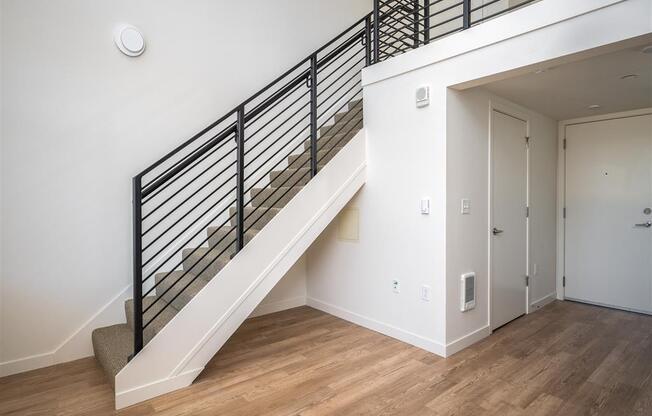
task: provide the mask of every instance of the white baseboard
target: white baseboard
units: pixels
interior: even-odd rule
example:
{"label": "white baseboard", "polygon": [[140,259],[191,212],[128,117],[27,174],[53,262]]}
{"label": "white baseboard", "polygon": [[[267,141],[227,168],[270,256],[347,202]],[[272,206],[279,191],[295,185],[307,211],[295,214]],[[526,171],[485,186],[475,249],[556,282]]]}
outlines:
{"label": "white baseboard", "polygon": [[449,357],[458,352],[487,337],[491,334],[491,329],[489,325],[487,325],[452,342],[446,345],[446,349],[445,356]]}
{"label": "white baseboard", "polygon": [[388,324],[361,315],[311,297],[307,297],[307,305],[324,312],[366,328],[425,350],[440,356],[445,357],[446,349],[444,345],[436,341],[404,330]]}
{"label": "white baseboard", "polygon": [[116,409],[120,409],[166,393],[172,391],[185,387],[191,384],[196,377],[203,371],[204,367],[189,371],[145,385],[132,390],[116,393],[115,400]]}
{"label": "white baseboard", "polygon": [[93,330],[100,327],[127,322],[124,313],[124,301],[131,296],[131,286],[128,286],[106,304],[86,322],[56,348],[51,351],[0,363],[0,377],[2,377],[75,360],[93,355],[91,336]]}
{"label": "white baseboard", "polygon": [[534,301],[530,304],[530,308],[533,312],[539,309],[556,300],[557,298],[557,292],[553,292],[539,299]]}
{"label": "white baseboard", "polygon": [[250,318],[261,316],[277,312],[283,311],[289,309],[306,305],[306,296],[301,296],[273,302],[258,305],[249,317]]}

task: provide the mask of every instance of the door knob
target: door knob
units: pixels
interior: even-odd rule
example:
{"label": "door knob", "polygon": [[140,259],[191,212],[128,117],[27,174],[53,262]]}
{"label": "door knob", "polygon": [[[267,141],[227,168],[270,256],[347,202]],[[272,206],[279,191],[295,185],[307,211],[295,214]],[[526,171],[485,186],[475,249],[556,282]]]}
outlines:
{"label": "door knob", "polygon": [[494,227],[492,231],[493,235],[498,235],[504,232],[504,230],[501,230]]}
{"label": "door knob", "polygon": [[652,221],[648,221],[645,223],[635,224],[636,227],[651,228],[652,228]]}

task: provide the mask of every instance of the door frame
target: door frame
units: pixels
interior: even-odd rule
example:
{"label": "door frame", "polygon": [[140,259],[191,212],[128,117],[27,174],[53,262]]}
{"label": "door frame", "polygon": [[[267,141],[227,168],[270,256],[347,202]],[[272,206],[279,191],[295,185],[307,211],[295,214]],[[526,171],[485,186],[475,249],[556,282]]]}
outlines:
{"label": "door frame", "polygon": [[[488,210],[487,227],[488,253],[488,268],[487,272],[488,278],[488,325],[492,329],[493,285],[493,278],[492,274],[493,266],[493,236],[491,231],[493,215],[493,159],[493,115],[494,111],[504,114],[522,121],[526,123],[526,136],[531,139],[531,118],[527,110],[516,105],[492,99],[489,104],[488,155],[488,194],[487,198]],[[526,206],[530,207],[531,177],[531,170],[530,149],[529,144],[526,148]],[[528,276],[530,268],[531,246],[530,218],[526,216],[526,270],[523,272]],[[526,288],[526,295],[524,300],[526,315],[531,313],[530,300],[531,295],[529,284]],[[533,282],[530,276],[530,284]]]}
{"label": "door frame", "polygon": [[558,139],[558,168],[557,198],[558,202],[557,211],[557,288],[557,299],[561,300],[565,300],[565,288],[564,284],[566,251],[565,247],[566,239],[566,231],[564,214],[564,210],[566,206],[566,151],[565,144],[567,127],[572,125],[585,124],[595,122],[629,118],[648,115],[652,115],[652,108],[645,108],[635,110],[578,118],[561,121],[559,122]]}

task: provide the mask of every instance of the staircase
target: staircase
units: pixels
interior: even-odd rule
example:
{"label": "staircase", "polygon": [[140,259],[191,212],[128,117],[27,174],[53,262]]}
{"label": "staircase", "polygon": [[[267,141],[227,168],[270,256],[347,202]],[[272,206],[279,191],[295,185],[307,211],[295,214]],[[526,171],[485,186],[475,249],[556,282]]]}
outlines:
{"label": "staircase", "polygon": [[[143,309],[150,307],[144,315],[145,322],[154,318],[143,334],[145,345],[171,321],[180,310],[193,299],[196,294],[227,265],[236,252],[236,245],[224,243],[224,237],[233,233],[235,228],[235,206],[230,208],[232,225],[218,227],[209,226],[206,230],[208,245],[183,250],[184,261],[180,270],[155,274],[155,280],[158,284],[157,295],[143,297]],[[253,188],[250,192],[250,204],[245,209],[245,217],[253,219],[245,225],[251,227],[245,234],[245,244],[252,240],[265,225],[295,196],[302,190],[310,178],[308,168],[303,167],[311,160],[310,140],[305,140],[303,152],[288,156],[286,169],[270,172],[270,187],[264,188]],[[127,365],[129,358],[133,351],[134,337],[134,299],[125,301],[124,307],[127,323],[97,329],[91,334],[95,356],[103,368],[112,385],[118,372]],[[320,129],[317,143],[319,148],[317,155],[319,171],[363,128],[363,109],[361,99],[349,102],[346,110],[336,114],[330,124]],[[260,215],[255,217],[251,214],[256,210],[260,211]],[[273,199],[276,192],[280,193],[282,197]],[[168,303],[172,307],[165,308]]]}
{"label": "staircase", "polygon": [[362,69],[534,1],[520,1],[518,5],[495,11],[500,2],[490,1],[477,6],[466,0],[451,4],[437,0],[374,0],[374,10],[245,101],[133,177],[133,298],[124,303],[126,323],[97,329],[91,334],[95,355],[114,388],[117,409],[190,385],[209,361],[366,181],[366,137],[363,128]]}

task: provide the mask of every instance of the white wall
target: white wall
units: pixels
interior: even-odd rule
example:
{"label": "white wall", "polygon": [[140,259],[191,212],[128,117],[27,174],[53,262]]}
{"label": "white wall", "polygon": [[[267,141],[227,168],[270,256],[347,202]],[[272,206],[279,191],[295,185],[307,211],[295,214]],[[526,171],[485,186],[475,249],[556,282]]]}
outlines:
{"label": "white wall", "polygon": [[[2,20],[3,11],[1,2],[0,5],[0,339],[3,333],[4,321],[3,317],[4,313],[3,288],[3,252],[2,247],[3,243],[2,210],[3,205],[2,178],[3,154],[4,140],[2,139],[3,129],[3,101],[2,75],[3,67],[2,63],[3,59],[2,49],[3,39]],[[2,362],[2,343],[0,340],[0,362]]]}
{"label": "white wall", "polygon": [[297,262],[271,291],[254,311],[251,316],[254,317],[276,312],[287,309],[304,305],[306,304],[307,288],[307,267],[306,256],[304,255]]}
{"label": "white wall", "polygon": [[[445,314],[457,308],[457,274],[467,260],[460,252],[447,254],[457,246],[446,240],[450,214],[447,174],[451,174],[447,148],[455,140],[448,135],[448,87],[468,88],[536,69],[538,65],[579,59],[603,52],[617,42],[638,43],[646,41],[639,37],[652,34],[651,3],[647,0],[544,0],[366,69],[363,73],[368,165],[368,182],[351,204],[360,211],[360,240],[355,243],[338,241],[334,224],[328,228],[308,252],[308,304],[443,355],[450,354],[489,333],[476,330],[487,325],[486,307],[457,322],[452,316],[449,323]],[[548,266],[541,269],[542,277],[535,280],[533,300],[555,290],[549,285],[550,253],[533,244],[538,262]],[[551,172],[545,172],[540,183],[532,183],[540,192],[542,201],[555,200]],[[415,90],[424,85],[430,86],[430,106],[419,109],[415,108]],[[554,147],[546,141],[545,149],[536,149],[542,160],[531,168],[544,173]],[[533,235],[541,234],[541,245],[550,240],[551,229],[544,235],[542,229],[551,220],[547,211],[533,227]],[[473,248],[474,256],[469,267],[484,269],[487,255],[480,243]],[[428,303],[419,299],[418,290],[423,283],[432,286],[432,298]],[[419,212],[419,200],[424,197],[431,197],[431,214],[423,217]],[[474,217],[470,229],[482,228],[486,237],[486,219]],[[484,126],[475,124],[462,131],[480,137]],[[472,150],[474,159],[487,157],[480,142]],[[392,293],[390,281],[395,278],[401,280],[401,293]],[[481,165],[467,180],[486,174],[487,170]],[[475,200],[486,199],[486,190],[478,190],[471,197]],[[542,123],[541,133],[547,136],[550,120]],[[455,277],[455,288],[449,287],[448,272]],[[457,213],[459,199],[450,202]],[[471,230],[465,241],[475,235]]]}
{"label": "white wall", "polygon": [[[91,319],[90,326],[117,318],[131,273],[131,224],[130,177],[231,108],[372,9],[370,0],[290,0],[235,2],[226,1],[118,0],[109,2],[30,0],[2,0],[2,158],[1,162],[2,192],[2,302],[0,362],[55,352],[65,340]],[[113,45],[112,29],[124,21],[142,29],[148,46],[144,56],[134,59],[121,55]],[[71,358],[88,351],[90,340],[87,333]],[[111,314],[90,319],[107,303],[113,308]]]}
{"label": "white wall", "polygon": [[[447,104],[447,225],[446,230],[447,254],[447,291],[446,336],[448,345],[475,332],[489,330],[489,243],[488,239],[490,191],[488,177],[489,171],[490,123],[491,105],[527,120],[529,125],[530,137],[529,163],[530,175],[529,195],[530,199],[530,303],[538,305],[543,301],[555,300],[556,233],[557,121],[496,96],[479,87],[464,91],[449,90]],[[460,287],[460,275],[476,271],[477,287],[475,309],[464,313],[459,311]],[[460,209],[462,197],[471,199],[472,208],[471,215],[462,215]],[[538,266],[534,275],[534,264]]]}

